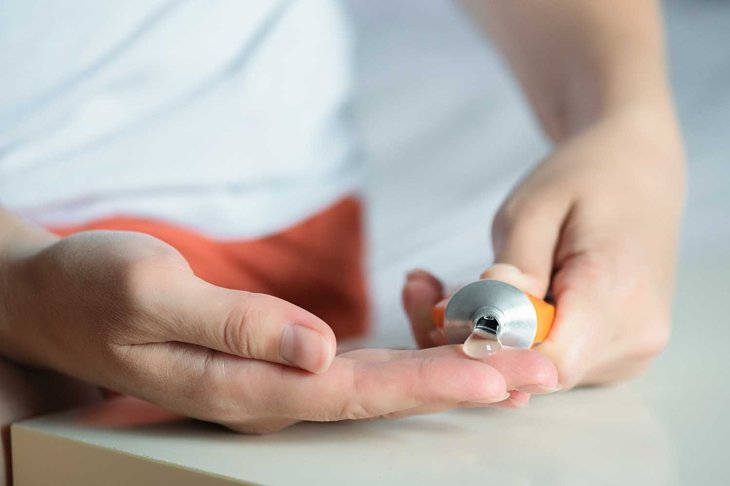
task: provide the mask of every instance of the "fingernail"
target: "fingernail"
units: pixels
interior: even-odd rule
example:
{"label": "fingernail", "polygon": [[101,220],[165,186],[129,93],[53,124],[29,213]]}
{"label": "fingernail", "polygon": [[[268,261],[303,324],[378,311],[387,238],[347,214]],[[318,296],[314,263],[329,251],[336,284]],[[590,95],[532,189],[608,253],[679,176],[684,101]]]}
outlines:
{"label": "fingernail", "polygon": [[548,386],[536,384],[537,385],[527,385],[517,388],[517,390],[527,393],[534,394],[548,394],[556,392],[561,390],[563,386],[559,385],[550,387]]}
{"label": "fingernail", "polygon": [[292,365],[315,373],[323,370],[328,363],[326,358],[329,352],[329,345],[326,339],[322,335],[315,331],[302,325],[290,324],[285,327],[282,333],[280,343],[280,355],[286,362]]}
{"label": "fingernail", "polygon": [[407,282],[414,280],[425,280],[427,281],[433,278],[431,274],[427,271],[423,269],[414,269],[407,272],[406,277]]}
{"label": "fingernail", "polygon": [[520,276],[524,273],[517,267],[511,264],[503,263],[496,263],[489,267],[480,274],[480,278],[486,278],[495,272],[500,276],[504,278],[508,276]]}
{"label": "fingernail", "polygon": [[486,405],[491,405],[503,402],[511,397],[508,391],[504,396],[499,397],[499,396],[495,397],[495,396],[484,397],[483,399],[474,400],[475,403],[480,403]]}

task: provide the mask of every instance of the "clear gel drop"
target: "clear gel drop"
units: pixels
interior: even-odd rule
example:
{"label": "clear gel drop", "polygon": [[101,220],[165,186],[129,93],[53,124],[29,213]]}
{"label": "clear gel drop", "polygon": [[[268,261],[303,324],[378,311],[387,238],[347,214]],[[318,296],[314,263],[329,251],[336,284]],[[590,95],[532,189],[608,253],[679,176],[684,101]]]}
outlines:
{"label": "clear gel drop", "polygon": [[472,358],[483,358],[494,354],[502,348],[502,345],[498,341],[493,338],[488,338],[476,332],[472,332],[463,345],[463,349],[466,355]]}

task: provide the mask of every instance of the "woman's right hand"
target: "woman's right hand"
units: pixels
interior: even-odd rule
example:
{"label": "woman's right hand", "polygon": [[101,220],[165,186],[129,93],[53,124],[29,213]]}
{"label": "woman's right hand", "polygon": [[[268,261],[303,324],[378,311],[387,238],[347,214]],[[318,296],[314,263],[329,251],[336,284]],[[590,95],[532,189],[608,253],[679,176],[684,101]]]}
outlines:
{"label": "woman's right hand", "polygon": [[92,231],[67,237],[34,252],[3,261],[0,271],[0,353],[28,365],[50,369],[162,405],[169,410],[200,419],[220,423],[245,433],[277,430],[299,420],[327,421],[420,413],[468,404],[490,404],[504,399],[508,390],[528,385],[554,386],[558,379],[552,364],[538,356],[507,356],[490,363],[467,359],[456,347],[417,351],[361,350],[335,357],[337,340],[329,327],[320,319],[301,308],[274,297],[216,287],[196,277],[183,257],[174,248],[150,236],[129,232]]}

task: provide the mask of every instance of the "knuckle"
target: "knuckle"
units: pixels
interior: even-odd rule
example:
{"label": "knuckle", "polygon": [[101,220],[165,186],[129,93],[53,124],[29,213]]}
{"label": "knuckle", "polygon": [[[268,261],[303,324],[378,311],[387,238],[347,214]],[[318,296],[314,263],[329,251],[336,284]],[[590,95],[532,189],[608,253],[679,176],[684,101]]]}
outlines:
{"label": "knuckle", "polygon": [[529,371],[529,376],[531,376],[535,382],[540,383],[547,383],[552,382],[555,378],[555,372],[553,368],[544,365],[544,363],[538,361],[534,361],[531,365]]}
{"label": "knuckle", "polygon": [[221,359],[215,351],[209,350],[207,354],[198,379],[191,383],[187,398],[197,405],[200,418],[217,422],[231,422],[240,421],[244,412],[240,404],[232,399],[229,395],[230,384],[226,375],[225,361]]}
{"label": "knuckle", "polygon": [[127,300],[134,306],[142,306],[144,302],[148,300],[158,280],[155,274],[154,267],[150,266],[148,261],[144,259],[135,259],[126,263],[120,270],[121,275],[120,280],[122,285],[121,292]]}
{"label": "knuckle", "polygon": [[558,293],[573,289],[589,289],[593,292],[599,292],[606,296],[615,294],[617,288],[624,286],[624,282],[616,282],[615,271],[610,252],[605,252],[598,249],[593,250],[585,251],[566,257],[570,262],[558,271],[553,280],[553,290]]}
{"label": "knuckle", "polygon": [[117,245],[126,249],[128,256],[134,260],[146,262],[146,263],[161,266],[167,264],[175,266],[187,263],[182,254],[175,248],[163,242],[154,236],[143,233],[126,233],[118,236]]}
{"label": "knuckle", "polygon": [[373,415],[363,404],[355,400],[348,400],[339,412],[339,418],[333,418],[330,420],[363,420],[372,417]]}
{"label": "knuckle", "polygon": [[365,403],[364,398],[371,396],[372,390],[372,384],[367,373],[359,373],[355,367],[352,374],[352,383],[351,392],[342,403],[342,405],[337,412],[338,417],[333,417],[329,420],[360,420],[372,417],[374,413]]}
{"label": "knuckle", "polygon": [[149,280],[150,269],[147,261],[143,259],[134,259],[123,266],[121,271],[123,280],[127,288],[133,291],[137,290],[142,285]]}
{"label": "knuckle", "polygon": [[174,247],[167,245],[155,245],[155,249],[149,253],[151,253],[149,257],[156,265],[161,266],[179,267],[181,265],[187,266],[188,262],[180,252]]}
{"label": "knuckle", "polygon": [[247,302],[237,302],[231,308],[227,315],[222,328],[224,345],[234,353],[240,356],[251,357],[255,354],[257,345],[254,333],[251,330],[251,323],[255,318],[255,308]]}
{"label": "knuckle", "polygon": [[[135,347],[131,345],[123,345],[110,343],[106,345],[102,351],[104,359],[110,364],[113,371],[113,378],[118,378],[121,376],[134,377],[143,376],[146,371],[140,363],[140,360],[134,355]],[[113,379],[109,382],[114,382],[117,380]]]}
{"label": "knuckle", "polygon": [[587,284],[593,285],[602,283],[606,281],[607,277],[610,273],[608,270],[612,267],[610,260],[610,255],[598,250],[584,252],[580,256],[580,264],[579,268],[581,280]]}
{"label": "knuckle", "polygon": [[559,381],[563,388],[569,389],[574,387],[579,384],[585,373],[582,364],[581,359],[578,353],[567,349],[563,349],[559,356],[555,361],[555,364],[558,371]]}
{"label": "knuckle", "polygon": [[[147,300],[156,287],[163,283],[163,279],[170,279],[170,271],[176,271],[182,269],[189,269],[189,265],[182,255],[173,247],[163,244],[146,245],[142,248],[136,247],[127,249],[127,253],[120,265],[119,272],[125,293],[134,299],[142,301]],[[141,234],[155,241],[153,237]]]}

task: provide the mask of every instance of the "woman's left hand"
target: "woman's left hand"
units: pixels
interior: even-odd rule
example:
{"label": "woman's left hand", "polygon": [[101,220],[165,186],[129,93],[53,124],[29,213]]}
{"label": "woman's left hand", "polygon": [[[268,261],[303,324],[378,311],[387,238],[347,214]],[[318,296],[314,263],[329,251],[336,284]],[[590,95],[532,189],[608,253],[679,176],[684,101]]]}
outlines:
{"label": "woman's left hand", "polygon": [[[556,303],[556,320],[546,341],[534,349],[551,358],[557,366],[562,387],[611,382],[637,375],[664,348],[670,333],[670,318],[679,228],[684,199],[684,169],[681,142],[673,121],[638,108],[601,119],[562,143],[517,186],[498,211],[492,229],[495,263],[480,276],[505,281],[535,295],[544,296],[550,291]],[[444,297],[440,282],[421,271],[411,273],[403,291],[404,303],[418,344],[423,347],[441,344],[434,337],[431,307]]]}

